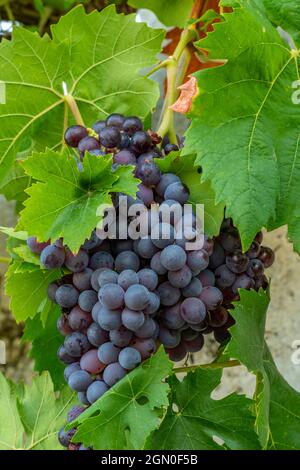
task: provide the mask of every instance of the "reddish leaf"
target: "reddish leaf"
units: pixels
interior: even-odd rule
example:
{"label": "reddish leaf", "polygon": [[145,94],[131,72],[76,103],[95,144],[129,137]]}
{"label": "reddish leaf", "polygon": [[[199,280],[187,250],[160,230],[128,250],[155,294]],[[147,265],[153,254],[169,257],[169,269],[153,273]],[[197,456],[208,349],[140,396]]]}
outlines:
{"label": "reddish leaf", "polygon": [[171,107],[172,110],[179,113],[184,114],[188,113],[192,106],[193,98],[197,95],[198,91],[197,82],[196,78],[192,76],[189,80],[179,87],[181,91],[180,95],[178,99]]}

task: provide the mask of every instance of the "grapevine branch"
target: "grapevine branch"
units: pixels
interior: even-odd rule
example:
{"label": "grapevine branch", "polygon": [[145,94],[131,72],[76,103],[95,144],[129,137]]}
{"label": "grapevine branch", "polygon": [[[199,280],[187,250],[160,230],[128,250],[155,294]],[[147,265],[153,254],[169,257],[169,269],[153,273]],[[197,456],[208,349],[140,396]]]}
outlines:
{"label": "grapevine branch", "polygon": [[182,367],[174,368],[173,371],[175,373],[186,373],[192,371],[194,371],[200,368],[203,369],[214,369],[227,368],[239,366],[242,364],[239,361],[235,360],[229,360],[231,361],[221,362],[216,362],[208,364],[199,364],[186,367]]}

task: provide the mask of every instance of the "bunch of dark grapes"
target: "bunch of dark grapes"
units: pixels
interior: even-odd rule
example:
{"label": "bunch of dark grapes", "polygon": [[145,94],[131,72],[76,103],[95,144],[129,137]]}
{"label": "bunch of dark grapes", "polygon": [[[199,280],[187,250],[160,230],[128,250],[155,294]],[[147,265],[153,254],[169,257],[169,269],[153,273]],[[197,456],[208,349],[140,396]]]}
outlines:
{"label": "bunch of dark grapes", "polygon": [[[239,234],[228,219],[224,223],[219,237],[214,240],[204,237],[201,247],[191,251],[186,249],[186,243],[199,239],[195,215],[175,217],[176,211],[189,201],[189,191],[177,175],[170,173],[162,174],[154,161],[179,148],[165,139],[160,150],[161,139],[151,131],[145,132],[141,120],[136,117],[126,118],[118,114],[113,114],[104,121],[99,121],[93,125],[92,130],[79,126],[73,126],[66,131],[65,140],[68,145],[78,149],[81,161],[86,151],[100,158],[107,153],[113,153],[114,166],[130,164],[134,166],[136,176],[141,180],[136,198],[127,197],[128,207],[137,202],[143,205],[144,209],[140,215],[139,222],[147,220],[146,228],[137,240],[128,239],[99,239],[96,230],[75,255],[59,240],[55,243],[38,243],[34,237],[28,238],[28,245],[33,252],[40,254],[41,262],[46,269],[54,269],[64,266],[71,272],[59,281],[50,285],[48,292],[50,299],[61,307],[62,313],[58,321],[58,329],[65,339],[58,352],[59,360],[66,365],[64,376],[71,389],[77,393],[81,405],[72,409],[68,416],[68,422],[72,421],[128,373],[153,354],[161,343],[173,361],[182,361],[188,353],[200,352],[204,344],[204,335],[214,332],[216,340],[221,343],[228,338],[228,328],[234,323],[227,310],[238,297],[238,288],[266,288],[268,283],[263,270],[272,264],[274,256],[270,249],[261,247],[262,237],[259,233],[246,255],[242,253]],[[59,443],[72,450],[85,450],[84,446],[70,443],[76,429],[66,431],[62,429],[59,434]],[[117,211],[121,195],[115,194],[113,199]],[[166,222],[163,214],[171,209],[171,217]],[[150,211],[151,204],[157,204],[157,212]]]}

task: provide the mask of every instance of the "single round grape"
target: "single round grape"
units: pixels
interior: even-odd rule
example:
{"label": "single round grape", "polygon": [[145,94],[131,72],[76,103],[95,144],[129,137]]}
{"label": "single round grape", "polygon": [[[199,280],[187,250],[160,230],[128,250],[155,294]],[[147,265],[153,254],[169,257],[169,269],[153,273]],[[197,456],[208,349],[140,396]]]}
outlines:
{"label": "single round grape", "polygon": [[181,337],[183,341],[189,341],[193,340],[198,336],[198,332],[189,327],[181,333]]}
{"label": "single round grape", "polygon": [[141,182],[138,186],[139,189],[137,193],[137,197],[148,207],[153,203],[154,199],[154,197],[153,190],[142,183]]}
{"label": "single round grape", "polygon": [[175,234],[174,227],[171,225],[163,222],[158,224],[154,227],[153,228],[151,235],[153,244],[158,248],[162,250],[163,249],[174,242],[175,238]]}
{"label": "single round grape", "polygon": [[160,260],[163,266],[169,271],[177,271],[183,268],[184,267],[187,260],[187,256],[185,252],[180,246],[176,245],[170,245],[168,246],[162,250]]}
{"label": "single round grape", "polygon": [[152,315],[158,311],[160,306],[160,297],[158,293],[159,292],[151,292],[150,290],[149,295],[149,301],[147,305],[144,309],[144,313],[150,315]]}
{"label": "single round grape", "polygon": [[124,303],[124,290],[117,284],[109,283],[100,288],[99,295],[99,299],[102,304],[109,309],[113,310],[118,309],[122,307]]}
{"label": "single round grape", "polygon": [[75,406],[68,412],[67,417],[67,423],[70,423],[80,416],[85,410],[85,408],[80,406]]}
{"label": "single round grape", "polygon": [[82,292],[81,292],[78,299],[78,303],[81,309],[85,311],[86,312],[91,312],[93,308],[98,301],[98,297],[97,293],[93,290],[86,290]]}
{"label": "single round grape", "polygon": [[72,281],[74,285],[78,290],[82,292],[82,291],[89,290],[91,287],[91,279],[93,272],[93,270],[89,268],[85,268],[83,271],[74,273],[73,276]]}
{"label": "single round grape", "polygon": [[145,153],[140,155],[138,158],[138,166],[141,166],[143,163],[148,162],[154,162],[154,158],[158,157],[157,156],[155,152],[151,151]]}
{"label": "single round grape", "polygon": [[212,270],[207,269],[203,271],[199,273],[199,274],[197,277],[200,281],[202,285],[202,287],[214,286],[215,284],[215,276]]}
{"label": "single round grape", "polygon": [[184,267],[177,271],[169,271],[168,274],[168,279],[172,286],[176,287],[177,288],[183,288],[189,285],[192,279],[192,273],[190,269],[186,264]]}
{"label": "single round grape", "polygon": [[86,392],[78,392],[77,395],[77,397],[80,403],[82,403],[84,405],[90,405],[90,404],[87,398]]}
{"label": "single round grape", "polygon": [[99,286],[102,287],[107,284],[116,283],[118,283],[118,275],[114,270],[110,269],[105,269],[105,268],[101,270],[101,271],[98,278]]}
{"label": "single round grape", "polygon": [[[159,211],[160,220],[166,223],[173,225],[179,221],[181,217],[182,213],[182,207],[177,201],[169,199],[164,201],[160,204]],[[176,242],[177,244],[177,239]]]}
{"label": "single round grape", "polygon": [[158,250],[158,249],[153,243],[150,237],[148,236],[144,236],[138,241],[137,248],[138,255],[146,259],[151,259]]}
{"label": "single round grape", "polygon": [[83,331],[87,329],[90,325],[92,323],[92,319],[91,314],[87,312],[82,310],[79,306],[75,306],[71,311],[68,317],[69,325],[73,331]]}
{"label": "single round grape", "polygon": [[93,273],[91,277],[91,284],[93,289],[98,292],[100,288],[99,281],[99,276],[102,271],[103,270],[108,268],[97,268]]}
{"label": "single round grape", "polygon": [[103,375],[103,379],[106,384],[110,387],[114,385],[119,381],[126,375],[126,371],[121,366],[118,362],[114,362],[116,363],[109,364],[105,369]]}
{"label": "single round grape", "polygon": [[152,258],[150,264],[151,269],[157,273],[159,275],[163,275],[167,273],[167,269],[162,265],[161,260],[161,252],[157,252]]}
{"label": "single round grape", "polygon": [[160,301],[162,305],[167,306],[171,306],[176,304],[179,300],[181,296],[181,293],[179,289],[173,286],[170,282],[166,281],[159,285],[158,290],[157,288],[160,297]]}
{"label": "single round grape", "polygon": [[251,277],[259,277],[263,275],[264,271],[264,266],[261,260],[257,259],[251,259],[248,266],[246,274]]}
{"label": "single round grape", "polygon": [[56,301],[61,307],[66,308],[71,308],[76,305],[78,300],[79,294],[75,287],[70,284],[66,284],[61,286],[57,289],[55,296]]}
{"label": "single round grape", "polygon": [[170,143],[168,144],[164,147],[164,151],[165,155],[167,155],[173,151],[178,151],[179,149],[179,147],[175,144]]}
{"label": "single round grape", "polygon": [[121,142],[119,146],[120,150],[127,149],[129,148],[131,144],[131,140],[130,136],[126,133],[123,132],[121,135]]}
{"label": "single round grape", "polygon": [[49,242],[41,242],[43,243],[38,242],[36,237],[29,237],[27,240],[27,245],[32,252],[36,254],[40,255],[43,250],[49,245]]}
{"label": "single round grape", "polygon": [[143,130],[143,126],[142,122],[139,118],[135,116],[130,116],[132,117],[127,117],[123,123],[123,129],[127,134],[131,136],[137,132]]}
{"label": "single round grape", "polygon": [[222,233],[221,234],[219,239],[221,244],[224,249],[225,250],[229,252],[239,250],[241,249],[241,242],[240,237],[238,231],[234,228],[230,228],[230,229]]}
{"label": "single round grape", "polygon": [[260,252],[261,248],[259,243],[255,241],[253,241],[250,247],[247,251],[246,254],[250,259],[254,259],[257,258]]}
{"label": "single round grape", "polygon": [[57,283],[54,282],[54,283],[49,284],[47,292],[48,294],[48,296],[51,301],[56,303],[56,300],[55,295],[58,288],[59,287]]}
{"label": "single round grape", "polygon": [[185,297],[198,297],[201,293],[203,287],[202,286],[201,282],[198,278],[194,277],[193,277],[191,281],[187,286],[182,289],[182,295]]}
{"label": "single round grape", "polygon": [[156,185],[160,182],[161,174],[160,170],[156,164],[152,161],[146,161],[138,165],[137,173],[137,177],[142,180],[142,183],[146,185],[151,187]]}
{"label": "single round grape", "polygon": [[139,329],[144,324],[145,320],[145,316],[143,312],[141,311],[134,311],[127,308],[125,308],[122,313],[122,322],[124,326],[128,329],[132,331],[135,331]]}
{"label": "single round grape", "polygon": [[121,136],[120,132],[117,128],[113,127],[106,127],[99,131],[99,137],[101,144],[102,145],[107,148],[112,148],[117,147],[120,145],[121,141]]}
{"label": "single round grape", "polygon": [[86,371],[92,374],[97,374],[101,372],[102,372],[106,365],[99,361],[98,356],[98,350],[96,349],[91,349],[82,356],[80,361],[80,365],[81,369]]}
{"label": "single round grape", "polygon": [[134,153],[127,149],[123,149],[114,155],[113,160],[114,163],[121,165],[136,165],[136,157]]}
{"label": "single round grape", "polygon": [[215,270],[215,282],[217,287],[224,288],[231,287],[235,281],[236,279],[236,275],[228,268],[226,264],[224,264],[220,266]]}
{"label": "single round grape", "polygon": [[207,268],[209,264],[209,257],[207,253],[203,250],[198,250],[196,251],[189,251],[187,255],[187,266],[190,268],[194,275],[198,275],[199,273]]}
{"label": "single round grape", "polygon": [[187,323],[192,324],[197,324],[201,322],[205,319],[206,315],[206,308],[204,304],[200,299],[191,297],[184,300],[181,305],[181,315],[182,317]]}
{"label": "single round grape", "polygon": [[66,254],[65,263],[66,266],[71,272],[76,273],[83,271],[88,266],[89,262],[89,257],[86,251],[82,249],[80,249],[78,253],[74,255],[70,250],[66,250]]}
{"label": "single round grape", "polygon": [[118,279],[118,283],[122,288],[125,291],[132,285],[140,283],[139,282],[139,278],[137,273],[131,269],[125,269],[119,274]]}
{"label": "single round grape", "polygon": [[156,341],[152,338],[148,338],[144,339],[140,338],[134,338],[134,339],[131,344],[131,346],[139,351],[141,355],[142,360],[145,360],[155,353],[157,349]]}
{"label": "single round grape", "polygon": [[208,319],[209,325],[214,328],[216,328],[224,326],[227,322],[228,318],[228,311],[223,307],[221,306],[216,309],[210,312],[209,311]]}
{"label": "single round grape", "polygon": [[92,250],[98,246],[100,243],[101,245],[101,241],[98,237],[96,231],[93,231],[90,238],[86,240],[82,246],[82,250],[83,249],[87,251]]}
{"label": "single round grape", "polygon": [[81,370],[79,362],[74,362],[70,364],[64,369],[64,377],[67,382],[69,378],[72,373],[77,371]]}
{"label": "single round grape", "polygon": [[174,362],[179,362],[183,360],[186,356],[187,352],[187,349],[184,341],[181,341],[176,347],[169,349],[171,348],[165,348],[166,352],[169,356],[170,360]]}
{"label": "single round grape", "polygon": [[230,339],[231,336],[228,330],[224,327],[220,328],[218,328],[214,329],[214,337],[217,342],[221,344],[225,343],[226,342]]}
{"label": "single round grape", "polygon": [[65,364],[71,364],[77,361],[77,358],[69,354],[65,347],[64,346],[60,346],[57,353],[58,359]]}
{"label": "single round grape", "polygon": [[100,149],[100,145],[99,141],[95,138],[90,136],[86,136],[88,137],[84,137],[79,143],[78,146],[78,150],[81,156],[82,156],[87,152],[98,149]]}
{"label": "single round grape", "polygon": [[125,293],[125,297],[124,298],[126,307],[132,310],[139,311],[143,310],[147,305],[149,301],[149,291],[144,286],[139,284],[135,284],[135,285],[130,286]]}
{"label": "single round grape", "polygon": [[133,337],[133,333],[129,330],[123,326],[122,326],[117,329],[110,331],[109,336],[110,340],[114,345],[119,347],[122,348],[128,346]]}
{"label": "single round grape", "polygon": [[163,326],[164,326],[169,329],[176,330],[181,328],[185,323],[185,321],[181,315],[181,304],[179,301],[178,303],[171,307],[169,307],[163,310],[159,318],[162,322]]}
{"label": "single round grape", "polygon": [[127,347],[120,351],[119,357],[118,359],[120,364],[123,368],[127,370],[131,370],[138,366],[141,362],[142,360],[141,355],[138,350],[132,347]]}
{"label": "single round grape", "polygon": [[77,371],[70,375],[68,382],[69,387],[74,391],[79,392],[86,392],[88,387],[93,381],[92,377],[91,376],[88,372],[82,370],[78,371]]}
{"label": "single round grape", "polygon": [[[131,142],[131,147],[137,154],[141,154],[146,152],[151,148],[152,142],[150,137],[146,132],[142,131],[137,131],[132,135]],[[127,121],[125,121],[124,126],[126,122]]]}
{"label": "single round grape", "polygon": [[138,258],[137,254],[131,251],[124,251],[117,256],[115,260],[115,268],[118,273],[120,273],[126,269],[130,269],[134,271],[138,271],[140,264],[139,258]]}
{"label": "single round grape", "polygon": [[41,264],[47,269],[55,269],[60,268],[63,266],[65,259],[65,250],[62,248],[57,247],[54,245],[50,245],[43,249],[41,253],[40,258]]}
{"label": "single round grape", "polygon": [[117,362],[120,351],[120,349],[112,343],[108,341],[100,346],[98,350],[98,357],[101,362],[102,363],[107,365],[112,363]]}
{"label": "single round grape", "polygon": [[98,315],[101,308],[103,307],[101,303],[98,301],[93,308],[91,314],[94,321],[94,322],[98,322]]}
{"label": "single round grape", "polygon": [[94,270],[96,270],[102,268],[106,268],[113,269],[114,265],[114,260],[111,254],[106,252],[107,251],[99,251],[92,255],[90,259],[89,267]]}
{"label": "single round grape", "polygon": [[224,264],[225,260],[225,252],[222,246],[217,242],[215,242],[213,252],[209,260],[209,268],[213,270],[220,266],[220,265]]}
{"label": "single round grape", "polygon": [[115,127],[121,130],[123,129],[123,125],[125,120],[125,118],[123,115],[116,113],[112,113],[114,114],[109,115],[106,120],[106,126],[111,127]]}
{"label": "single round grape", "polygon": [[159,333],[159,340],[166,348],[170,349],[174,348],[179,345],[181,339],[181,335],[179,331],[177,330],[171,330],[164,327],[161,327]]}
{"label": "single round grape", "polygon": [[216,309],[219,305],[221,305],[223,301],[223,297],[222,293],[218,288],[214,287],[204,287],[199,297],[205,305],[206,306],[208,310],[212,310]]}
{"label": "single round grape", "polygon": [[102,306],[99,311],[98,316],[98,323],[103,330],[109,331],[114,330],[118,328],[122,325],[121,314],[121,310],[111,310],[103,306]]}
{"label": "single round grape", "polygon": [[247,270],[249,263],[249,258],[244,254],[240,251],[236,251],[226,256],[226,264],[229,269],[233,272],[237,274],[243,273]]}
{"label": "single round grape", "polygon": [[86,393],[87,393],[87,398],[91,405],[92,404],[98,400],[109,388],[105,382],[104,381],[96,380],[89,386]]}
{"label": "single round grape", "polygon": [[185,344],[187,351],[187,352],[194,353],[198,352],[203,348],[204,344],[204,338],[202,333],[198,333],[197,337],[194,339],[190,341],[186,341]]}
{"label": "single round grape", "polygon": [[106,127],[106,122],[102,120],[100,120],[93,124],[92,128],[98,135],[100,131],[105,127]]}
{"label": "single round grape", "polygon": [[156,288],[158,284],[158,278],[157,273],[153,270],[148,268],[144,268],[138,272],[138,277],[140,284],[145,286],[149,291],[154,291]]}
{"label": "single round grape", "polygon": [[73,125],[67,129],[64,135],[64,139],[67,145],[74,148],[78,147],[80,141],[89,135],[86,128],[82,126],[78,125]]}
{"label": "single round grape", "polygon": [[232,288],[233,293],[236,294],[237,294],[239,289],[245,289],[249,290],[255,287],[255,283],[253,279],[246,274],[242,274],[238,276],[237,276],[236,280],[233,285]]}
{"label": "single round grape", "polygon": [[172,199],[179,202],[179,203],[183,205],[184,204],[188,201],[189,197],[189,191],[186,185],[185,185],[181,182],[174,182],[167,186],[166,191],[165,189],[164,197],[167,201],[167,199]]}
{"label": "single round grape", "polygon": [[76,429],[71,429],[67,431],[65,431],[64,427],[62,427],[59,432],[58,435],[58,440],[60,444],[64,447],[68,448],[74,435],[76,431]]}
{"label": "single round grape", "polygon": [[89,343],[96,347],[100,346],[108,340],[108,335],[107,331],[103,330],[96,322],[94,322],[88,327],[87,332],[87,336]]}
{"label": "single round grape", "polygon": [[258,257],[262,262],[265,268],[268,268],[272,266],[275,260],[275,255],[272,249],[267,247],[262,246],[260,249],[259,255]]}
{"label": "single round grape", "polygon": [[151,318],[147,317],[149,318],[146,318],[143,324],[140,328],[135,331],[135,335],[136,337],[144,339],[153,337],[154,338],[156,336],[158,327],[156,321]]}
{"label": "single round grape", "polygon": [[90,349],[90,344],[88,341],[87,337],[83,334],[79,332],[75,332],[65,338],[64,345],[66,351],[69,355],[77,358],[80,357]]}

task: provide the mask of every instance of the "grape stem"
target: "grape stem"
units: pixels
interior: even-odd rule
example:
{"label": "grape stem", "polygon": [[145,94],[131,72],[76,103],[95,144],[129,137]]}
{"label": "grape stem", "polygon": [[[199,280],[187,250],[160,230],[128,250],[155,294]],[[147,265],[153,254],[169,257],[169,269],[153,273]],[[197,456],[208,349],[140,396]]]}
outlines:
{"label": "grape stem", "polygon": [[68,94],[67,93],[64,97],[65,101],[69,107],[72,113],[77,124],[85,127],[85,125],[80,112],[77,104],[76,101],[72,95]]}
{"label": "grape stem", "polygon": [[0,257],[0,263],[3,264],[9,264],[11,260],[9,257]]}
{"label": "grape stem", "polygon": [[174,368],[173,371],[175,374],[180,373],[186,373],[188,372],[197,370],[198,368],[207,369],[214,369],[227,368],[239,366],[242,364],[239,361],[235,360],[229,360],[231,361],[221,362],[216,362],[208,364],[199,364],[186,367],[182,367]]}

